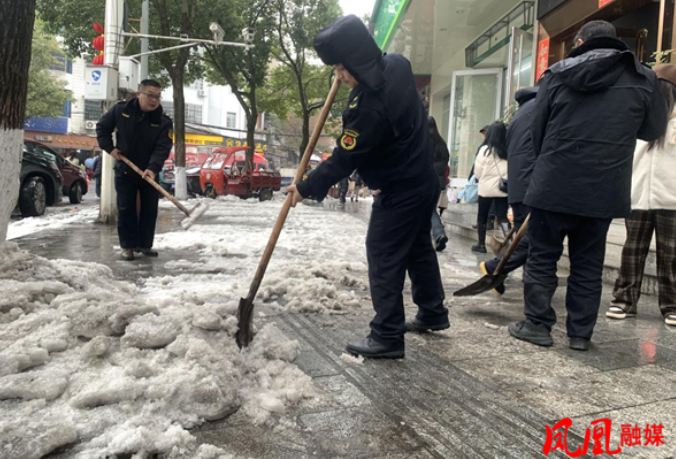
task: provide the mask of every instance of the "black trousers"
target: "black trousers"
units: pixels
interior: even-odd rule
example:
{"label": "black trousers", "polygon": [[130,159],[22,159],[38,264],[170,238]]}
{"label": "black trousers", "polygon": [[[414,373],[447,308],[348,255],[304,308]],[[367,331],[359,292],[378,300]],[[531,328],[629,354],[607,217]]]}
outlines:
{"label": "black trousers", "polygon": [[478,221],[479,225],[485,225],[488,220],[491,208],[491,204],[495,203],[495,210],[496,218],[501,224],[509,221],[507,217],[508,205],[508,197],[500,197],[492,198],[479,196],[478,207]]}
{"label": "black trousers", "polygon": [[558,213],[532,208],[529,229],[530,249],[524,276],[525,315],[531,322],[544,324],[550,329],[556,322],[556,314],[551,305],[551,301],[557,287],[557,263],[562,254],[564,238],[568,237],[569,256],[571,265],[568,281],[566,300],[567,320],[566,324],[568,336],[590,339],[596,322],[602,293],[602,276],[606,245],[606,241],[611,219],[601,219]]}
{"label": "black trousers", "polygon": [[[527,260],[530,243],[529,244],[528,232],[522,238],[511,256],[503,268],[501,272],[507,274],[525,265]],[[511,205],[514,218],[515,232],[518,232],[530,211],[528,207],[522,203],[515,203]],[[489,273],[493,273],[497,267],[502,258],[502,254],[492,260],[486,262],[486,268]]]}
{"label": "black trousers", "polygon": [[448,310],[443,306],[444,294],[437,257],[430,240],[431,223],[430,214],[434,211],[439,193],[438,184],[431,181],[419,189],[393,194],[383,193],[375,197],[366,242],[372,300],[376,314],[370,325],[371,329],[370,337],[381,344],[398,347],[404,345],[405,317],[402,291],[407,270],[411,280],[413,301],[419,308],[416,318],[432,325],[448,321]]}
{"label": "black trousers", "polygon": [[[118,219],[118,233],[120,245],[123,249],[134,248],[151,248],[153,245],[158,209],[159,194],[156,190],[133,171],[126,171],[120,172],[116,171],[115,180],[115,185],[117,193]],[[140,194],[140,214],[137,214],[137,194]]]}

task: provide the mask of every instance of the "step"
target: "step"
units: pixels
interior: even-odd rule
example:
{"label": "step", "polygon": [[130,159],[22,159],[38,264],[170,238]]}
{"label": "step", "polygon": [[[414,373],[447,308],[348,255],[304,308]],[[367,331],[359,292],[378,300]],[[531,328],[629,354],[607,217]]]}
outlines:
{"label": "step", "polygon": [[[476,230],[472,228],[476,221],[478,208],[477,204],[463,204],[449,203],[448,208],[443,214],[442,219],[448,232],[476,241]],[[603,281],[614,285],[617,278],[621,262],[621,256],[626,234],[624,220],[620,219],[612,222],[608,235],[604,265]],[[658,292],[656,272],[656,252],[655,241],[653,240],[647,259],[642,288],[642,293],[656,296]],[[564,254],[559,262],[559,268],[566,271],[570,269],[570,263],[567,250],[564,250]],[[494,235],[502,235],[500,231],[488,231],[487,239]]]}

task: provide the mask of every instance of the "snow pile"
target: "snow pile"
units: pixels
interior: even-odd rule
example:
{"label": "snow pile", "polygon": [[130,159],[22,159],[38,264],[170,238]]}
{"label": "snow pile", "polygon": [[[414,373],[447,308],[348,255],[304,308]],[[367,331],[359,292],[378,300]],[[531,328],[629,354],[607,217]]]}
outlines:
{"label": "snow pile", "polygon": [[364,357],[360,355],[358,356],[354,356],[346,353],[342,353],[340,357],[343,362],[353,365],[359,366],[363,366],[365,361]]}
{"label": "snow pile", "polygon": [[[290,212],[258,294],[257,300],[293,313],[305,313],[340,314],[364,307],[369,308],[366,259],[364,247],[367,223],[338,212],[318,212],[316,208],[301,205]],[[231,197],[220,197],[216,200],[207,200],[210,208],[204,217],[188,231],[167,233],[156,236],[155,247],[167,250],[189,250],[198,255],[199,261],[176,260],[167,262],[164,267],[174,271],[177,275],[147,279],[146,289],[154,299],[192,298],[199,303],[215,296],[234,301],[245,296],[267,243],[281,206],[281,200],[258,202]]]}
{"label": "snow pile", "polygon": [[171,459],[234,459],[224,451],[209,445],[198,446],[188,429],[208,420],[220,419],[242,409],[255,423],[266,423],[313,393],[312,380],[291,363],[299,353],[299,344],[286,339],[274,325],[265,325],[258,332],[252,347],[240,352],[233,337],[237,330],[235,291],[232,286],[225,290],[231,295],[154,295],[154,285],[140,287],[116,280],[109,268],[98,264],[60,260],[55,262],[20,251],[12,242],[0,247],[0,458],[35,459],[63,446],[72,444],[72,458],[85,459],[129,455],[139,459],[158,454]]}

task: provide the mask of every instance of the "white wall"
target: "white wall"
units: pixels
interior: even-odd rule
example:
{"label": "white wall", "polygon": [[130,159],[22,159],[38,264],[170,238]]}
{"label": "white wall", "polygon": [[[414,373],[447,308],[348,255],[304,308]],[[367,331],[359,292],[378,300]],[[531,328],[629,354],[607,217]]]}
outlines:
{"label": "white wall", "polygon": [[[245,132],[236,131],[225,129],[227,125],[227,114],[230,112],[236,114],[236,122],[234,128],[240,130],[246,130],[246,120],[245,113],[237,99],[228,86],[213,85],[208,83],[198,82],[184,88],[185,105],[193,104],[202,106],[202,124],[222,127],[224,129],[207,128],[216,131],[224,137],[245,138]],[[162,97],[166,100],[173,101],[173,88],[169,86],[163,90]],[[203,91],[204,97],[200,96],[200,91]]]}
{"label": "white wall", "polygon": [[81,59],[77,59],[72,63],[73,74],[65,74],[65,78],[67,82],[67,89],[73,92],[73,96],[74,102],[71,107],[71,117],[69,121],[68,132],[82,135],[86,135],[84,113],[85,109],[86,63]]}

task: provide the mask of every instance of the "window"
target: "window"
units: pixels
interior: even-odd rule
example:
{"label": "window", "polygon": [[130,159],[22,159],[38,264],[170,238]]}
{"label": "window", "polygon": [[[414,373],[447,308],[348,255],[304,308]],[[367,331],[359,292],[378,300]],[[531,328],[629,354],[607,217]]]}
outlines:
{"label": "window", "polygon": [[50,63],[49,68],[50,70],[54,70],[64,72],[66,69],[66,58],[64,54],[60,53],[54,53],[50,56],[53,58],[53,62]]}
{"label": "window", "polygon": [[102,115],[102,106],[100,101],[92,100],[85,100],[84,113],[85,111],[85,121],[96,121],[100,119]]}
{"label": "window", "polygon": [[186,112],[185,121],[189,123],[202,123],[202,105],[192,104],[186,104]]}
{"label": "window", "polygon": [[236,113],[232,112],[227,112],[226,127],[229,128],[236,128],[237,124],[237,117]]}
{"label": "window", "polygon": [[[202,123],[202,105],[194,104],[185,104],[185,122],[190,123]],[[165,114],[169,117],[173,119],[175,116],[175,109],[173,101],[163,101],[162,106]]]}
{"label": "window", "polygon": [[164,112],[168,117],[173,118],[174,116],[174,108],[173,101],[162,101],[162,105]]}

